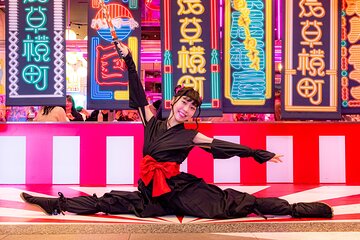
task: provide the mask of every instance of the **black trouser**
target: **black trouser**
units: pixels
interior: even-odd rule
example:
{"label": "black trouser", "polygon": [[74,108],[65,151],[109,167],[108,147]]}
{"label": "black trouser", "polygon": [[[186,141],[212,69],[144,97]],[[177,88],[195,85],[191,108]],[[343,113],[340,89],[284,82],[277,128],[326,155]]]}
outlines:
{"label": "black trouser", "polygon": [[103,196],[98,198],[95,194],[92,196],[85,196],[69,198],[65,198],[61,203],[62,210],[83,215],[94,214],[99,212],[103,212],[109,214],[134,214],[139,217],[161,216],[165,215],[174,214],[171,210],[164,207],[155,200],[151,202],[144,198],[141,192],[119,192],[117,190],[115,195],[113,192],[104,194]]}
{"label": "black trouser", "polygon": [[113,191],[99,198],[95,195],[70,198],[66,198],[61,204],[63,210],[66,211],[79,214],[93,214],[98,212],[102,212],[112,214],[134,214],[139,217],[148,217],[161,216],[173,214],[184,215],[206,218],[231,218],[244,217],[251,213],[257,213],[272,215],[292,215],[292,206],[285,200],[277,198],[257,198],[249,194],[230,189],[219,192],[217,187],[213,185],[208,185],[213,191],[207,189],[199,188],[195,191],[189,190],[189,192],[185,191],[167,194],[162,197],[156,198],[150,198],[138,191],[134,192]]}
{"label": "black trouser", "polygon": [[289,204],[289,202],[283,199],[271,197],[272,198],[257,198],[255,204],[255,209],[257,209],[261,214],[268,215],[292,215],[292,205]]}

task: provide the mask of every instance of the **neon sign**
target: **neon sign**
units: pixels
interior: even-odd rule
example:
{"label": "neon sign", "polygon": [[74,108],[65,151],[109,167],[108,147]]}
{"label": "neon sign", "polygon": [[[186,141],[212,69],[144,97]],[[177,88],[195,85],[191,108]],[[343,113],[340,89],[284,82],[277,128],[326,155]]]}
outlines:
{"label": "neon sign", "polygon": [[357,0],[342,0],[341,23],[341,91],[342,109],[342,113],[360,113],[360,46],[360,6]]}
{"label": "neon sign", "polygon": [[139,72],[139,40],[141,36],[140,29],[140,14],[138,2],[133,0],[121,1],[104,0],[108,12],[104,12],[104,6],[101,7],[98,0],[92,0],[89,12],[89,22],[90,28],[88,37],[89,39],[88,45],[90,62],[88,69],[88,106],[93,109],[111,109],[128,108],[128,101],[129,97],[127,72],[125,62],[119,58],[117,51],[112,43],[114,35],[125,44],[129,47],[132,53],[134,61],[137,66]]}
{"label": "neon sign", "polygon": [[224,28],[224,111],[229,112],[239,111],[258,112],[268,112],[273,110],[272,106],[269,101],[272,97],[272,18],[272,5],[271,1],[255,0],[235,0],[231,1],[225,1],[224,12],[225,19]]}
{"label": "neon sign", "polygon": [[[176,85],[181,85],[195,88],[203,98],[202,111],[202,116],[218,116],[222,113],[220,101],[220,78],[219,49],[218,4],[217,0],[206,1],[196,0],[192,1],[180,0],[176,2],[169,0],[164,0],[162,11],[162,23],[164,31],[162,32],[163,74],[163,94],[165,115],[171,107],[171,101],[173,94],[173,90]],[[209,42],[207,36],[211,37]]]}
{"label": "neon sign", "polygon": [[283,87],[284,95],[283,106],[284,104],[282,118],[317,119],[340,118],[340,114],[338,102],[338,69],[339,63],[338,59],[339,55],[338,38],[339,20],[338,3],[336,0],[324,1],[293,1],[285,1],[286,16],[285,19],[285,42],[284,40],[285,63]]}

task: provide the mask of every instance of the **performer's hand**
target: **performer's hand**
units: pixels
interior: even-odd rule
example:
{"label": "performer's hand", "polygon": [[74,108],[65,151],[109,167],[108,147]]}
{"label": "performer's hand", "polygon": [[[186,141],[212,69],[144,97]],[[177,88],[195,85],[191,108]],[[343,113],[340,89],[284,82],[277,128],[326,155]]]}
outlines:
{"label": "performer's hand", "polygon": [[283,155],[278,155],[276,154],[273,158],[268,161],[270,162],[279,163],[283,162],[282,161],[281,157],[283,157]]}
{"label": "performer's hand", "polygon": [[129,48],[125,45],[119,41],[115,41],[118,43],[116,45],[117,47],[120,51],[124,58],[125,57],[129,54]]}

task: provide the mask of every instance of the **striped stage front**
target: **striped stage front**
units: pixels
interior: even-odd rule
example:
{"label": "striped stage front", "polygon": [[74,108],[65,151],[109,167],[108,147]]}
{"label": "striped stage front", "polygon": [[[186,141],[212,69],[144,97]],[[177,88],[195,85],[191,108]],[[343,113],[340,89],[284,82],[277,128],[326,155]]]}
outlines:
{"label": "striped stage front", "polygon": [[[359,124],[353,123],[303,122],[286,122],[282,123],[201,123],[199,130],[206,135],[256,148],[266,149],[284,155],[282,164],[269,163],[261,165],[249,158],[213,159],[210,154],[200,149],[196,148],[191,152],[188,158],[181,166],[181,170],[204,178],[207,182],[237,184],[293,183],[298,184],[338,183],[353,184],[360,184],[360,175],[357,170],[360,166],[358,159],[358,139],[360,135]],[[138,166],[142,156],[143,134],[143,126],[139,123],[89,123],[79,124],[73,123],[59,124],[9,123],[0,125],[0,184],[79,184],[83,186],[103,186],[109,184],[136,184],[139,175]],[[189,129],[196,125],[188,125]]]}

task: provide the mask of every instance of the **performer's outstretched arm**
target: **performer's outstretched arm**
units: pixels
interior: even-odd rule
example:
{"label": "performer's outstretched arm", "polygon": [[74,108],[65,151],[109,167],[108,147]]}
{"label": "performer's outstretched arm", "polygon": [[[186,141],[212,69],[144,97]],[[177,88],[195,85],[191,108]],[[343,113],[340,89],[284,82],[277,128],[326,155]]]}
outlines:
{"label": "performer's outstretched arm", "polygon": [[117,47],[121,52],[123,56],[128,69],[129,85],[129,96],[130,94],[129,105],[130,107],[138,110],[142,121],[144,125],[154,116],[147,101],[145,92],[141,83],[139,76],[137,72],[136,67],[131,54],[127,46],[118,41]]}
{"label": "performer's outstretched arm", "polygon": [[282,155],[277,155],[274,153],[265,150],[257,149],[252,149],[246,146],[238,144],[217,139],[208,137],[200,133],[198,133],[193,140],[195,144],[203,149],[208,152],[212,153],[214,158],[223,159],[229,158],[234,156],[245,157],[253,157],[257,162],[262,163],[268,161],[274,162],[278,163],[283,161],[281,159]]}

